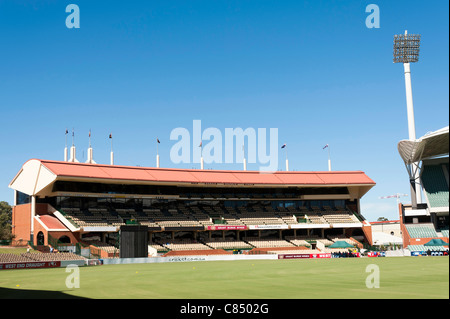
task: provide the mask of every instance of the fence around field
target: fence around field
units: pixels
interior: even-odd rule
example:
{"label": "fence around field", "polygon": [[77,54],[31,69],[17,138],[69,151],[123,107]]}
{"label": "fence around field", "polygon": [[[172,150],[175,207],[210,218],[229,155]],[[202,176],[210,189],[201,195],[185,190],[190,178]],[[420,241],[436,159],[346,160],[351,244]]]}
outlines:
{"label": "fence around field", "polygon": [[272,260],[278,259],[278,255],[274,254],[254,255],[240,255],[233,254],[229,255],[218,255],[196,256],[184,256],[162,257],[136,258],[130,258],[108,259],[103,259],[103,265],[120,264],[145,263],[156,263],[179,262],[208,261],[220,261],[243,260]]}

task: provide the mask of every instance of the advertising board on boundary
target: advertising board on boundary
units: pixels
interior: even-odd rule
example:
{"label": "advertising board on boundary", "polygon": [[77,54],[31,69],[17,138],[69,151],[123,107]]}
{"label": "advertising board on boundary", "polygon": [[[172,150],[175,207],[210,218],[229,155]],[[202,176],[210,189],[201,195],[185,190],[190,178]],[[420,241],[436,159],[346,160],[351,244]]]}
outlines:
{"label": "advertising board on boundary", "polygon": [[0,263],[0,270],[5,269],[23,269],[44,268],[56,268],[61,266],[61,262],[59,261],[49,261],[45,262],[28,262],[8,263]]}
{"label": "advertising board on boundary", "polygon": [[321,253],[317,254],[280,254],[278,255],[278,259],[299,259],[318,258],[331,258],[331,253]]}

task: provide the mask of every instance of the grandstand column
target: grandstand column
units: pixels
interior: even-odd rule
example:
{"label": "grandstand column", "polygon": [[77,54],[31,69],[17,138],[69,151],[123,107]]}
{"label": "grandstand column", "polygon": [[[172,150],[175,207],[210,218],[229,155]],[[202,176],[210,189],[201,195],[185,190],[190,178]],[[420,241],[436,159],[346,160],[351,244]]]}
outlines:
{"label": "grandstand column", "polygon": [[30,232],[30,240],[34,245],[34,219],[36,211],[36,199],[35,195],[32,195],[31,198],[31,209]]}

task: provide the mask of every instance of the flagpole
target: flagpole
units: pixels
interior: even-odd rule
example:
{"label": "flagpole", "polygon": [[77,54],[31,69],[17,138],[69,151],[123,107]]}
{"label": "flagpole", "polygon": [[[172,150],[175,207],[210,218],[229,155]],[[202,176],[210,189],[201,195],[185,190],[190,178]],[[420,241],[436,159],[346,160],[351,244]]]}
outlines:
{"label": "flagpole", "polygon": [[330,148],[328,144],[328,168],[330,172],[331,170],[331,161],[330,152]]}
{"label": "flagpole", "polygon": [[68,154],[67,141],[67,137],[68,131],[66,127],[65,134],[65,141],[64,156],[64,161],[67,162],[68,160]]}
{"label": "flagpole", "polygon": [[204,168],[204,162],[202,150],[203,149],[202,144],[202,140],[200,144],[201,150],[201,170],[205,169]]}
{"label": "flagpole", "polygon": [[156,142],[157,146],[157,150],[156,163],[157,164],[156,167],[159,168],[160,166],[159,148],[159,144],[160,142],[158,138],[157,138]]}
{"label": "flagpole", "polygon": [[245,154],[245,141],[244,139],[242,150],[243,148],[243,159],[244,171],[248,170],[247,169],[247,166]]}
{"label": "flagpole", "polygon": [[109,136],[109,137],[111,141],[111,145],[110,160],[110,165],[114,165],[114,158],[113,147],[112,132]]}
{"label": "flagpole", "polygon": [[288,155],[287,152],[287,145],[286,143],[282,145],[281,148],[281,149],[285,149],[286,163],[286,171],[289,171]]}
{"label": "flagpole", "polygon": [[289,167],[288,156],[287,146],[285,147],[286,157],[286,171],[289,171]]}
{"label": "flagpole", "polygon": [[87,154],[87,159],[86,163],[95,164],[97,163],[93,160],[93,150],[91,144],[91,128],[89,131],[89,146]]}
{"label": "flagpole", "polygon": [[78,160],[76,158],[76,149],[74,143],[74,127],[72,130],[72,144],[70,152],[71,153],[70,156],[69,162],[78,162]]}

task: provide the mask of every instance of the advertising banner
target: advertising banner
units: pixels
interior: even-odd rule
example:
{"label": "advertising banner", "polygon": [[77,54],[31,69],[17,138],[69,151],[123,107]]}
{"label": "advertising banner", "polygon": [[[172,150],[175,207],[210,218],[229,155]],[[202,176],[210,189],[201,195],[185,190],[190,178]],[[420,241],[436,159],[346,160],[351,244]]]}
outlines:
{"label": "advertising banner", "polygon": [[29,262],[9,263],[4,263],[0,264],[0,270],[5,269],[22,269],[43,268],[54,268],[62,266],[60,261],[52,261],[50,262]]}
{"label": "advertising banner", "polygon": [[246,230],[247,228],[247,226],[245,225],[234,225],[236,226],[230,225],[216,225],[214,226],[209,226],[208,225],[207,230]]}
{"label": "advertising banner", "polygon": [[320,253],[316,254],[280,254],[278,255],[278,259],[300,259],[319,258],[331,258],[331,253]]}
{"label": "advertising banner", "polygon": [[250,230],[254,229],[256,230],[259,229],[288,229],[289,227],[289,225],[252,225],[248,226]]}

